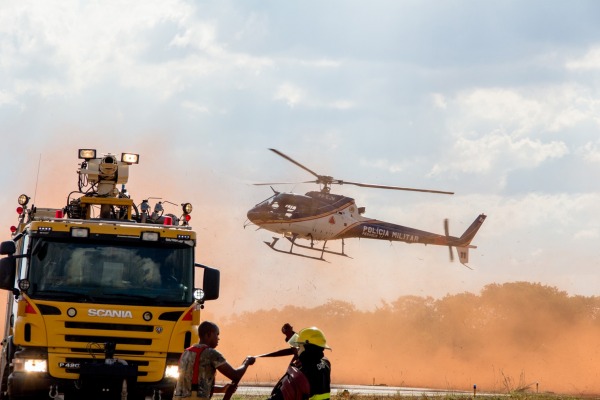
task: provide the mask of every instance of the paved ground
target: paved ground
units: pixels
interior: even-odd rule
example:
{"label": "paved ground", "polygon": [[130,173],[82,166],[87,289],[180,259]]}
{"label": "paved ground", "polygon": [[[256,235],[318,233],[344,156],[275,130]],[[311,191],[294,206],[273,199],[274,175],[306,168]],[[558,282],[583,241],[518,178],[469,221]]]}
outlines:
{"label": "paved ground", "polygon": [[[428,396],[432,397],[452,394],[455,395],[472,395],[473,391],[454,391],[423,388],[415,388],[384,386],[349,385],[332,385],[332,395],[341,394],[347,391],[348,395],[365,395],[390,396]],[[238,387],[237,394],[254,395],[259,395],[267,398],[271,392],[273,386],[267,385],[258,385],[254,386],[242,386]],[[54,400],[63,400],[62,394]],[[215,395],[213,399],[218,400],[221,395]],[[147,397],[146,400],[154,400],[150,397]]]}

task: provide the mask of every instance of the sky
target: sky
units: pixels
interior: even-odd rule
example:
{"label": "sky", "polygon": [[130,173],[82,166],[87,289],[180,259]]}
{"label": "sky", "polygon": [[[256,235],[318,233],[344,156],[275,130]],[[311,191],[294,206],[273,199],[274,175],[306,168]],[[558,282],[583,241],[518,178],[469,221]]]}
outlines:
{"label": "sky", "polygon": [[[101,153],[139,152],[140,164],[131,167],[127,189],[136,203],[149,198],[194,205],[191,223],[198,233],[197,261],[222,270],[221,298],[206,307],[217,316],[259,309],[279,309],[287,305],[313,307],[332,299],[352,302],[359,309],[371,310],[405,295],[441,297],[462,292],[478,292],[487,284],[522,281],[554,286],[572,295],[597,296],[600,285],[600,222],[600,46],[599,3],[595,1],[371,1],[229,1],[6,1],[0,5],[0,143],[0,240],[10,240],[10,226],[16,223],[16,198],[25,192],[38,207],[64,207],[68,193],[77,189],[77,148],[95,148]],[[347,240],[345,250],[353,258],[329,257],[326,263],[275,253],[261,242],[271,240],[272,233],[244,226],[248,209],[272,195],[270,187],[252,185],[261,182],[293,182],[311,180],[311,175],[267,149],[278,149],[316,172],[349,181],[453,191],[453,196],[339,186],[331,191],[354,198],[369,217],[442,234],[444,218],[450,219],[450,233],[458,237],[481,212],[489,216],[474,240],[469,269],[449,261],[447,248],[370,240]],[[299,193],[318,189],[314,184],[274,185],[275,190]]]}

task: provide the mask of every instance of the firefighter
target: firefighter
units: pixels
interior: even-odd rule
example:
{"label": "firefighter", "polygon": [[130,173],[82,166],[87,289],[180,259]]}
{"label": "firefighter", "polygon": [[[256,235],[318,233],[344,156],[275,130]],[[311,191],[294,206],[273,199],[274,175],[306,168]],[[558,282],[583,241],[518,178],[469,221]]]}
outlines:
{"label": "firefighter", "polygon": [[293,328],[289,323],[285,323],[282,327],[281,330],[285,337],[285,342],[287,343],[292,337],[296,333]]}
{"label": "firefighter", "polygon": [[326,339],[322,331],[316,327],[310,327],[301,330],[296,336],[290,339],[290,343],[298,349],[298,355],[299,367],[292,365],[288,366],[286,374],[282,377],[273,390],[269,400],[326,400],[330,399],[330,381],[331,365],[328,359],[324,355],[324,349],[332,350],[327,344]]}

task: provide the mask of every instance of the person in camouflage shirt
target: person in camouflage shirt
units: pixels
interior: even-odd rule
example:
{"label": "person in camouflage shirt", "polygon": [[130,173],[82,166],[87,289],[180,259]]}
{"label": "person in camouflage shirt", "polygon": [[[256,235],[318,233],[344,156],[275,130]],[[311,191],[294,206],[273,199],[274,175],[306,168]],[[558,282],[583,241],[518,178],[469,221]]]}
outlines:
{"label": "person in camouflage shirt", "polygon": [[[205,321],[200,324],[198,331],[200,341],[184,351],[179,360],[179,375],[174,393],[174,398],[199,399],[210,399],[213,393],[226,393],[233,394],[237,388],[237,383],[243,376],[248,366],[254,364],[255,357],[247,357],[239,368],[235,369],[231,366],[220,352],[214,348],[218,346],[220,330],[214,322]],[[215,386],[215,376],[217,370],[235,383],[222,386]],[[196,369],[197,383],[194,377]]]}

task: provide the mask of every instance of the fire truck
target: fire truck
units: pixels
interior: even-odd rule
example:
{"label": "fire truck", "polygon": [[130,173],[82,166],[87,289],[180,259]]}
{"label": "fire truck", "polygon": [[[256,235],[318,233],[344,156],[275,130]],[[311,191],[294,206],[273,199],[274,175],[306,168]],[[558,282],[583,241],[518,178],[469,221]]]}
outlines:
{"label": "fire truck", "polygon": [[[220,270],[195,263],[196,234],[189,225],[192,204],[157,201],[152,208],[150,197],[135,204],[125,188],[129,174],[129,167],[139,162],[139,154],[122,153],[120,158],[112,154],[97,156],[95,149],[79,149],[78,188],[69,194],[62,208],[41,208],[31,204],[27,194],[18,197],[18,224],[12,227],[12,240],[0,242],[0,288],[7,291],[7,312],[0,364],[0,399],[35,399],[54,398],[61,394],[65,400],[97,399],[172,399],[178,371],[177,364],[183,349],[198,341],[197,331],[204,302],[219,298]],[[181,209],[176,214],[166,213],[165,208]]]}

